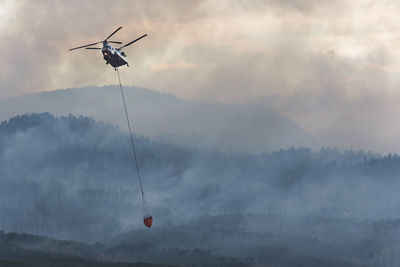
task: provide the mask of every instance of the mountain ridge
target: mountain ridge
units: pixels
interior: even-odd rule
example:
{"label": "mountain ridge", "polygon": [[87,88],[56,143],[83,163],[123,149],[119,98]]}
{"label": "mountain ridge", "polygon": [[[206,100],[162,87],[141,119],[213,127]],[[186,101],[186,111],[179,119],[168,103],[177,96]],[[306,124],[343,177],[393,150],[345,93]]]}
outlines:
{"label": "mountain ridge", "polygon": [[[181,99],[173,95],[148,89],[133,87],[126,87],[125,92],[128,110],[135,132],[140,135],[145,135],[157,140],[193,147],[203,147],[211,149],[218,149],[228,152],[235,152],[258,153],[292,147],[316,147],[316,142],[313,137],[292,121],[274,112],[259,106],[254,107],[236,104],[214,103],[192,101]],[[123,129],[127,129],[119,89],[115,86],[107,86],[101,87],[87,86],[89,87],[62,89],[30,94],[14,97],[0,99],[0,121],[6,120],[18,114],[26,113],[49,112],[58,116],[64,116],[69,114],[89,116],[97,120],[103,121],[118,125]]]}

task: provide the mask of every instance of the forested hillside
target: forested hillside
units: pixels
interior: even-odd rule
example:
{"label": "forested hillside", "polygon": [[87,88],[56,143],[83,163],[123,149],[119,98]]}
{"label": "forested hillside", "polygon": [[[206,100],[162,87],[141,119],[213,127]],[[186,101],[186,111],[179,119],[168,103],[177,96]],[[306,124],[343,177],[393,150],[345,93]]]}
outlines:
{"label": "forested hillside", "polygon": [[[360,151],[339,151],[333,148],[313,151],[307,148],[295,148],[253,155],[220,152],[216,150],[195,149],[171,144],[155,142],[144,136],[134,137],[143,178],[145,194],[156,223],[151,230],[143,229],[142,220],[143,213],[137,179],[132,163],[128,136],[117,127],[80,116],[55,117],[48,113],[17,116],[0,124],[0,228],[7,232],[24,232],[80,241],[99,242],[108,249],[100,252],[106,259],[165,263],[172,250],[191,251],[195,249],[211,254],[268,263],[276,256],[283,258],[339,260],[360,264],[381,263],[396,254],[400,225],[398,217],[400,158],[397,154],[381,155]],[[179,263],[171,259],[170,264]]]}

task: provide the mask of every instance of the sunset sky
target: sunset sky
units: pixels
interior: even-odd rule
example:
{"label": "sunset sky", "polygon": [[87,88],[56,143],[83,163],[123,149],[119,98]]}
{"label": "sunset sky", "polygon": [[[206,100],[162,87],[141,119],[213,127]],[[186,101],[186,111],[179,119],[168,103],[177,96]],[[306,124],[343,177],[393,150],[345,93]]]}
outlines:
{"label": "sunset sky", "polygon": [[174,94],[182,98],[201,101],[233,103],[263,106],[291,119],[316,138],[321,145],[370,150],[381,152],[400,151],[400,124],[397,120],[400,114],[400,1],[338,0],[202,0],[198,1],[158,0],[84,0],[0,0],[0,98],[63,88],[116,84],[117,80],[113,69],[106,65],[99,51],[77,50],[68,52],[69,48],[103,40],[119,26],[125,27],[111,39],[126,43],[146,33],[148,37],[125,49],[131,67],[120,69],[124,84],[143,87]]}

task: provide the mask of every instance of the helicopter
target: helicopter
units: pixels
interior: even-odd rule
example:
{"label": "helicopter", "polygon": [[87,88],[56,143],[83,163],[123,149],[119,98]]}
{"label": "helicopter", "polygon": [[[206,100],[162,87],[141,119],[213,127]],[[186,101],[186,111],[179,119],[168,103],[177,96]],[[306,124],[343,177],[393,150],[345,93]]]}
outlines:
{"label": "helicopter", "polygon": [[[75,50],[78,49],[85,48],[89,50],[101,50],[103,55],[104,60],[105,60],[107,65],[109,64],[115,68],[116,71],[118,67],[125,65],[129,66],[125,53],[121,51],[121,49],[130,45],[134,43],[147,36],[147,34],[145,34],[138,38],[118,48],[114,48],[109,44],[111,43],[118,44],[122,44],[122,42],[112,41],[108,41],[115,33],[119,31],[122,27],[120,27],[117,29],[112,33],[103,41],[101,41],[94,43],[73,48],[69,49],[69,51]],[[95,47],[90,47],[95,45],[103,43],[103,48]]]}

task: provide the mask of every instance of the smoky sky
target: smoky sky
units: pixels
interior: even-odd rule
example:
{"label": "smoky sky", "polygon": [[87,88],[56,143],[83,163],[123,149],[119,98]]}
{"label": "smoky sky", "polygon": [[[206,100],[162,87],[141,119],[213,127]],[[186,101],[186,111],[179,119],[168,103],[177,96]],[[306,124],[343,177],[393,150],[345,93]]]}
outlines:
{"label": "smoky sky", "polygon": [[124,84],[144,87],[175,94],[179,97],[190,99],[265,106],[295,121],[305,130],[315,136],[322,145],[343,148],[360,148],[385,152],[398,151],[400,127],[396,121],[400,96],[398,92],[400,55],[398,51],[400,23],[397,14],[400,7],[396,1],[292,1],[262,0],[252,1],[234,0],[212,1],[208,0],[190,1],[167,0],[131,1],[64,1],[58,0],[18,1],[0,0],[0,48],[2,52],[0,75],[0,97],[14,96],[32,92],[82,86],[116,84],[116,77],[112,68],[106,65],[98,51],[80,50],[69,52],[69,48],[102,40],[119,26],[125,27],[111,39],[126,43],[147,32],[149,36],[125,50],[131,67],[121,69],[121,76]]}

